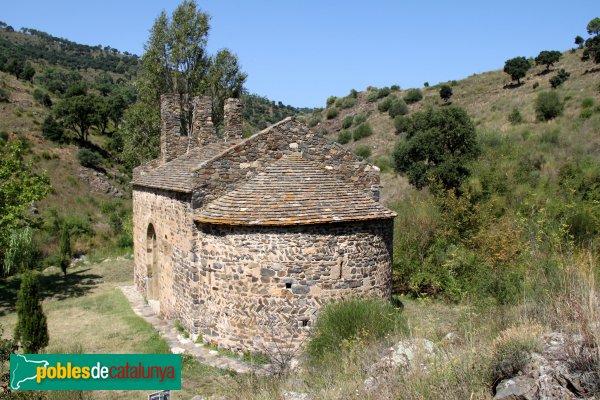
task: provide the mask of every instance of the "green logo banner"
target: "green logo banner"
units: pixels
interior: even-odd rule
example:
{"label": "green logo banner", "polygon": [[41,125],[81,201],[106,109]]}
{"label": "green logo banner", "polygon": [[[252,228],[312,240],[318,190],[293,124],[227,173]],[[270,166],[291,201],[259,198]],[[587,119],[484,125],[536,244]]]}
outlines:
{"label": "green logo banner", "polygon": [[10,354],[10,389],[15,390],[181,390],[181,355],[171,354]]}

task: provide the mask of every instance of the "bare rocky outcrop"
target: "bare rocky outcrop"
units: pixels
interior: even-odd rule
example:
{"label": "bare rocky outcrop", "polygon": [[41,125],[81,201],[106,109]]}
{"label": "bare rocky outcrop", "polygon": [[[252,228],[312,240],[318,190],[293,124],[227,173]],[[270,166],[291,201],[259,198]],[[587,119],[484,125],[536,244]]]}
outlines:
{"label": "bare rocky outcrop", "polygon": [[104,174],[100,172],[93,169],[80,166],[79,173],[78,175],[80,179],[88,184],[93,192],[100,193],[105,193],[117,198],[125,198],[125,194],[118,188],[111,183],[108,177]]}
{"label": "bare rocky outcrop", "polygon": [[562,333],[554,332],[544,336],[544,346],[541,354],[534,353],[530,362],[518,375],[501,381],[495,387],[495,400],[551,400],[585,398],[595,398],[600,392],[600,378],[597,371],[582,371],[575,367],[572,353],[569,349],[576,348],[577,352],[595,351],[592,349],[588,349],[580,336],[568,336]]}

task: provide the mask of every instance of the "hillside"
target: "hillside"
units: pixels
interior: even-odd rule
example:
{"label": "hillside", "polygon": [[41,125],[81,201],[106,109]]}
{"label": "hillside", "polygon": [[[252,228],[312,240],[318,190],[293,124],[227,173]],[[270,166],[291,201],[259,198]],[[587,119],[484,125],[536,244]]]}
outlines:
{"label": "hillside", "polygon": [[[130,212],[129,187],[130,173],[118,162],[118,126],[109,120],[105,134],[96,126],[91,126],[88,147],[102,157],[101,164],[97,169],[82,166],[78,156],[81,147],[72,132],[66,131],[70,139],[59,142],[48,140],[42,133],[43,123],[65,96],[71,85],[83,84],[94,98],[110,99],[112,95],[125,99],[118,114],[122,115],[136,95],[132,82],[139,68],[139,57],[108,46],[91,46],[83,45],[30,28],[15,31],[8,25],[0,22],[0,118],[0,140],[4,142],[19,137],[28,144],[28,156],[38,171],[46,171],[54,191],[35,207],[48,229],[37,239],[42,245],[45,256],[55,254],[58,246],[57,232],[53,232],[52,225],[56,219],[67,218],[78,227],[79,234],[74,245],[75,255],[96,251],[121,251],[118,246],[129,246],[131,241],[124,237],[130,228],[127,216]],[[300,109],[253,94],[243,94],[243,100],[246,105],[244,115],[246,123],[245,134],[249,135],[283,118],[312,110]],[[32,79],[17,79],[10,65],[16,60],[20,66],[31,65],[35,72]],[[39,93],[46,97],[49,104],[43,104]],[[54,262],[52,256],[47,263]]]}

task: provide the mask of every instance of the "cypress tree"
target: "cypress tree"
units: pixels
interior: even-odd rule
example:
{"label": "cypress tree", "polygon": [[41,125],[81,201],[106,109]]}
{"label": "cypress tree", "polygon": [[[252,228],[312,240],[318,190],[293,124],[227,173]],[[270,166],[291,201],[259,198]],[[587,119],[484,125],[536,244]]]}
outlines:
{"label": "cypress tree", "polygon": [[41,303],[41,291],[37,275],[30,270],[23,274],[20,289],[17,296],[17,301],[16,305],[18,318],[15,330],[15,340],[19,341],[25,353],[36,353],[40,350],[48,345],[49,339],[46,317],[43,311]]}
{"label": "cypress tree", "polygon": [[66,278],[66,273],[70,263],[71,258],[71,254],[70,233],[69,228],[66,224],[62,224],[60,231],[60,266],[63,273]]}

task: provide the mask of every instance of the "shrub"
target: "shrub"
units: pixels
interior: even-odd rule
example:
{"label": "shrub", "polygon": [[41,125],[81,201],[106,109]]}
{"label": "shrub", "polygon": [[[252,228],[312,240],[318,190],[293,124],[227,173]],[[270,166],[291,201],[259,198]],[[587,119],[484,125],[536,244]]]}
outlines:
{"label": "shrub", "polygon": [[452,96],[453,95],[453,91],[451,86],[447,85],[442,85],[439,92],[440,98],[442,99],[447,103]]}
{"label": "shrub", "polygon": [[394,99],[394,97],[392,96],[388,96],[378,104],[378,110],[381,112],[387,112],[389,109]]}
{"label": "shrub", "polygon": [[412,104],[417,102],[423,99],[423,94],[421,90],[419,89],[410,89],[406,94],[404,97],[405,102],[408,104]]}
{"label": "shrub", "polygon": [[344,129],[340,131],[338,135],[337,142],[341,144],[345,144],[349,143],[352,139],[352,135],[353,136],[351,131]]}
{"label": "shrub", "polygon": [[52,102],[50,97],[49,94],[43,91],[38,88],[36,88],[33,93],[33,97],[37,102],[45,107],[50,107],[52,106]]}
{"label": "shrub", "polygon": [[377,101],[379,98],[378,91],[369,91],[367,97],[367,102],[369,102],[369,103]]}
{"label": "shrub", "polygon": [[326,118],[329,120],[337,117],[339,113],[337,108],[329,108],[326,114]]}
{"label": "shrub", "polygon": [[391,91],[398,91],[400,90],[400,86],[398,85],[392,85],[390,88]]}
{"label": "shrub", "polygon": [[553,88],[557,88],[559,86],[564,82],[570,77],[570,73],[566,72],[564,69],[560,69],[557,74],[556,76],[552,77],[549,81],[551,85]]}
{"label": "shrub", "polygon": [[375,158],[374,164],[379,168],[381,172],[386,172],[392,169],[393,166],[390,157],[385,156],[381,156],[376,159]]}
{"label": "shrub", "polygon": [[404,116],[396,116],[394,120],[394,124],[396,129],[396,133],[398,133],[407,132],[411,127],[411,122],[409,118]]}
{"label": "shrub", "polygon": [[358,146],[354,149],[354,153],[358,156],[364,159],[366,159],[370,156],[372,152],[370,146],[366,145],[361,145],[359,146]]}
{"label": "shrub", "polygon": [[344,98],[336,98],[335,102],[334,103],[335,107],[340,108],[341,108]]}
{"label": "shrub", "polygon": [[367,120],[367,116],[365,114],[361,113],[354,115],[354,120],[353,122],[354,126],[357,126],[361,124]]}
{"label": "shrub", "polygon": [[424,87],[426,87],[426,88],[430,86],[429,83],[430,82],[424,82]]}
{"label": "shrub", "polygon": [[389,303],[381,299],[365,299],[353,298],[330,303],[323,307],[316,323],[314,335],[307,345],[306,351],[310,361],[319,361],[330,355],[336,355],[344,346],[356,341],[370,342],[382,338],[386,335],[395,331],[406,332],[406,322],[400,313]]}
{"label": "shrub", "polygon": [[359,125],[354,129],[353,134],[353,139],[356,141],[369,136],[373,133],[372,129],[369,123],[368,122],[364,122]]}
{"label": "shrub", "polygon": [[585,98],[582,102],[582,107],[584,108],[588,108],[593,106],[595,102],[593,98]]}
{"label": "shrub", "polygon": [[581,111],[580,116],[581,119],[586,119],[590,118],[593,114],[593,110],[590,108],[586,108]]}
{"label": "shrub", "polygon": [[326,107],[329,107],[334,104],[337,98],[336,96],[331,96],[327,98],[326,103]]}
{"label": "shrub", "polygon": [[557,92],[553,91],[548,92],[540,92],[536,100],[535,105],[536,116],[539,121],[545,121],[550,120],[559,116],[563,113],[564,105],[561,101]]}
{"label": "shrub", "polygon": [[523,122],[523,118],[518,108],[513,108],[513,109],[509,115],[508,114],[508,119],[511,124],[515,125],[519,124]]}
{"label": "shrub", "polygon": [[9,102],[10,96],[9,97],[9,92],[5,89],[4,88],[0,88],[0,103],[5,102]]}
{"label": "shrub", "polygon": [[85,148],[81,148],[78,152],[77,156],[79,161],[82,166],[97,169],[101,168],[102,162],[102,158],[98,153]]}
{"label": "shrub", "polygon": [[492,383],[496,383],[506,378],[514,376],[525,367],[531,358],[531,353],[537,351],[541,351],[541,346],[540,337],[543,332],[543,328],[539,324],[531,323],[530,324],[512,327],[502,332],[493,342],[492,357],[492,369],[490,378]]}
{"label": "shrub", "polygon": [[41,130],[42,130],[42,136],[47,139],[56,142],[63,142],[65,139],[65,131],[62,125],[50,114],[43,122]]}
{"label": "shrub", "polygon": [[351,127],[355,116],[349,115],[345,117],[342,122],[342,129],[347,129]]}
{"label": "shrub", "polygon": [[536,82],[532,85],[533,89],[537,89],[539,86],[539,82]]}
{"label": "shrub", "polygon": [[390,88],[386,87],[379,89],[377,93],[378,99],[381,98],[383,98],[389,95],[390,95],[391,91]]}
{"label": "shrub", "polygon": [[316,115],[312,114],[314,115],[308,120],[308,123],[309,127],[313,127],[317,125],[321,120],[321,115]]}
{"label": "shrub", "polygon": [[553,144],[555,145],[559,144],[560,138],[560,131],[557,129],[548,129],[543,132],[540,137],[540,141],[543,143]]}
{"label": "shrub", "polygon": [[347,97],[343,99],[339,107],[342,109],[345,109],[353,107],[357,104],[357,99],[352,97]]}
{"label": "shrub", "polygon": [[394,100],[389,108],[388,112],[391,118],[395,118],[395,117],[408,114],[408,108],[406,104],[403,100],[399,99],[394,99]]}
{"label": "shrub", "polygon": [[351,89],[350,94],[349,92],[349,97],[356,99],[358,96],[358,91],[354,90],[356,89]]}

